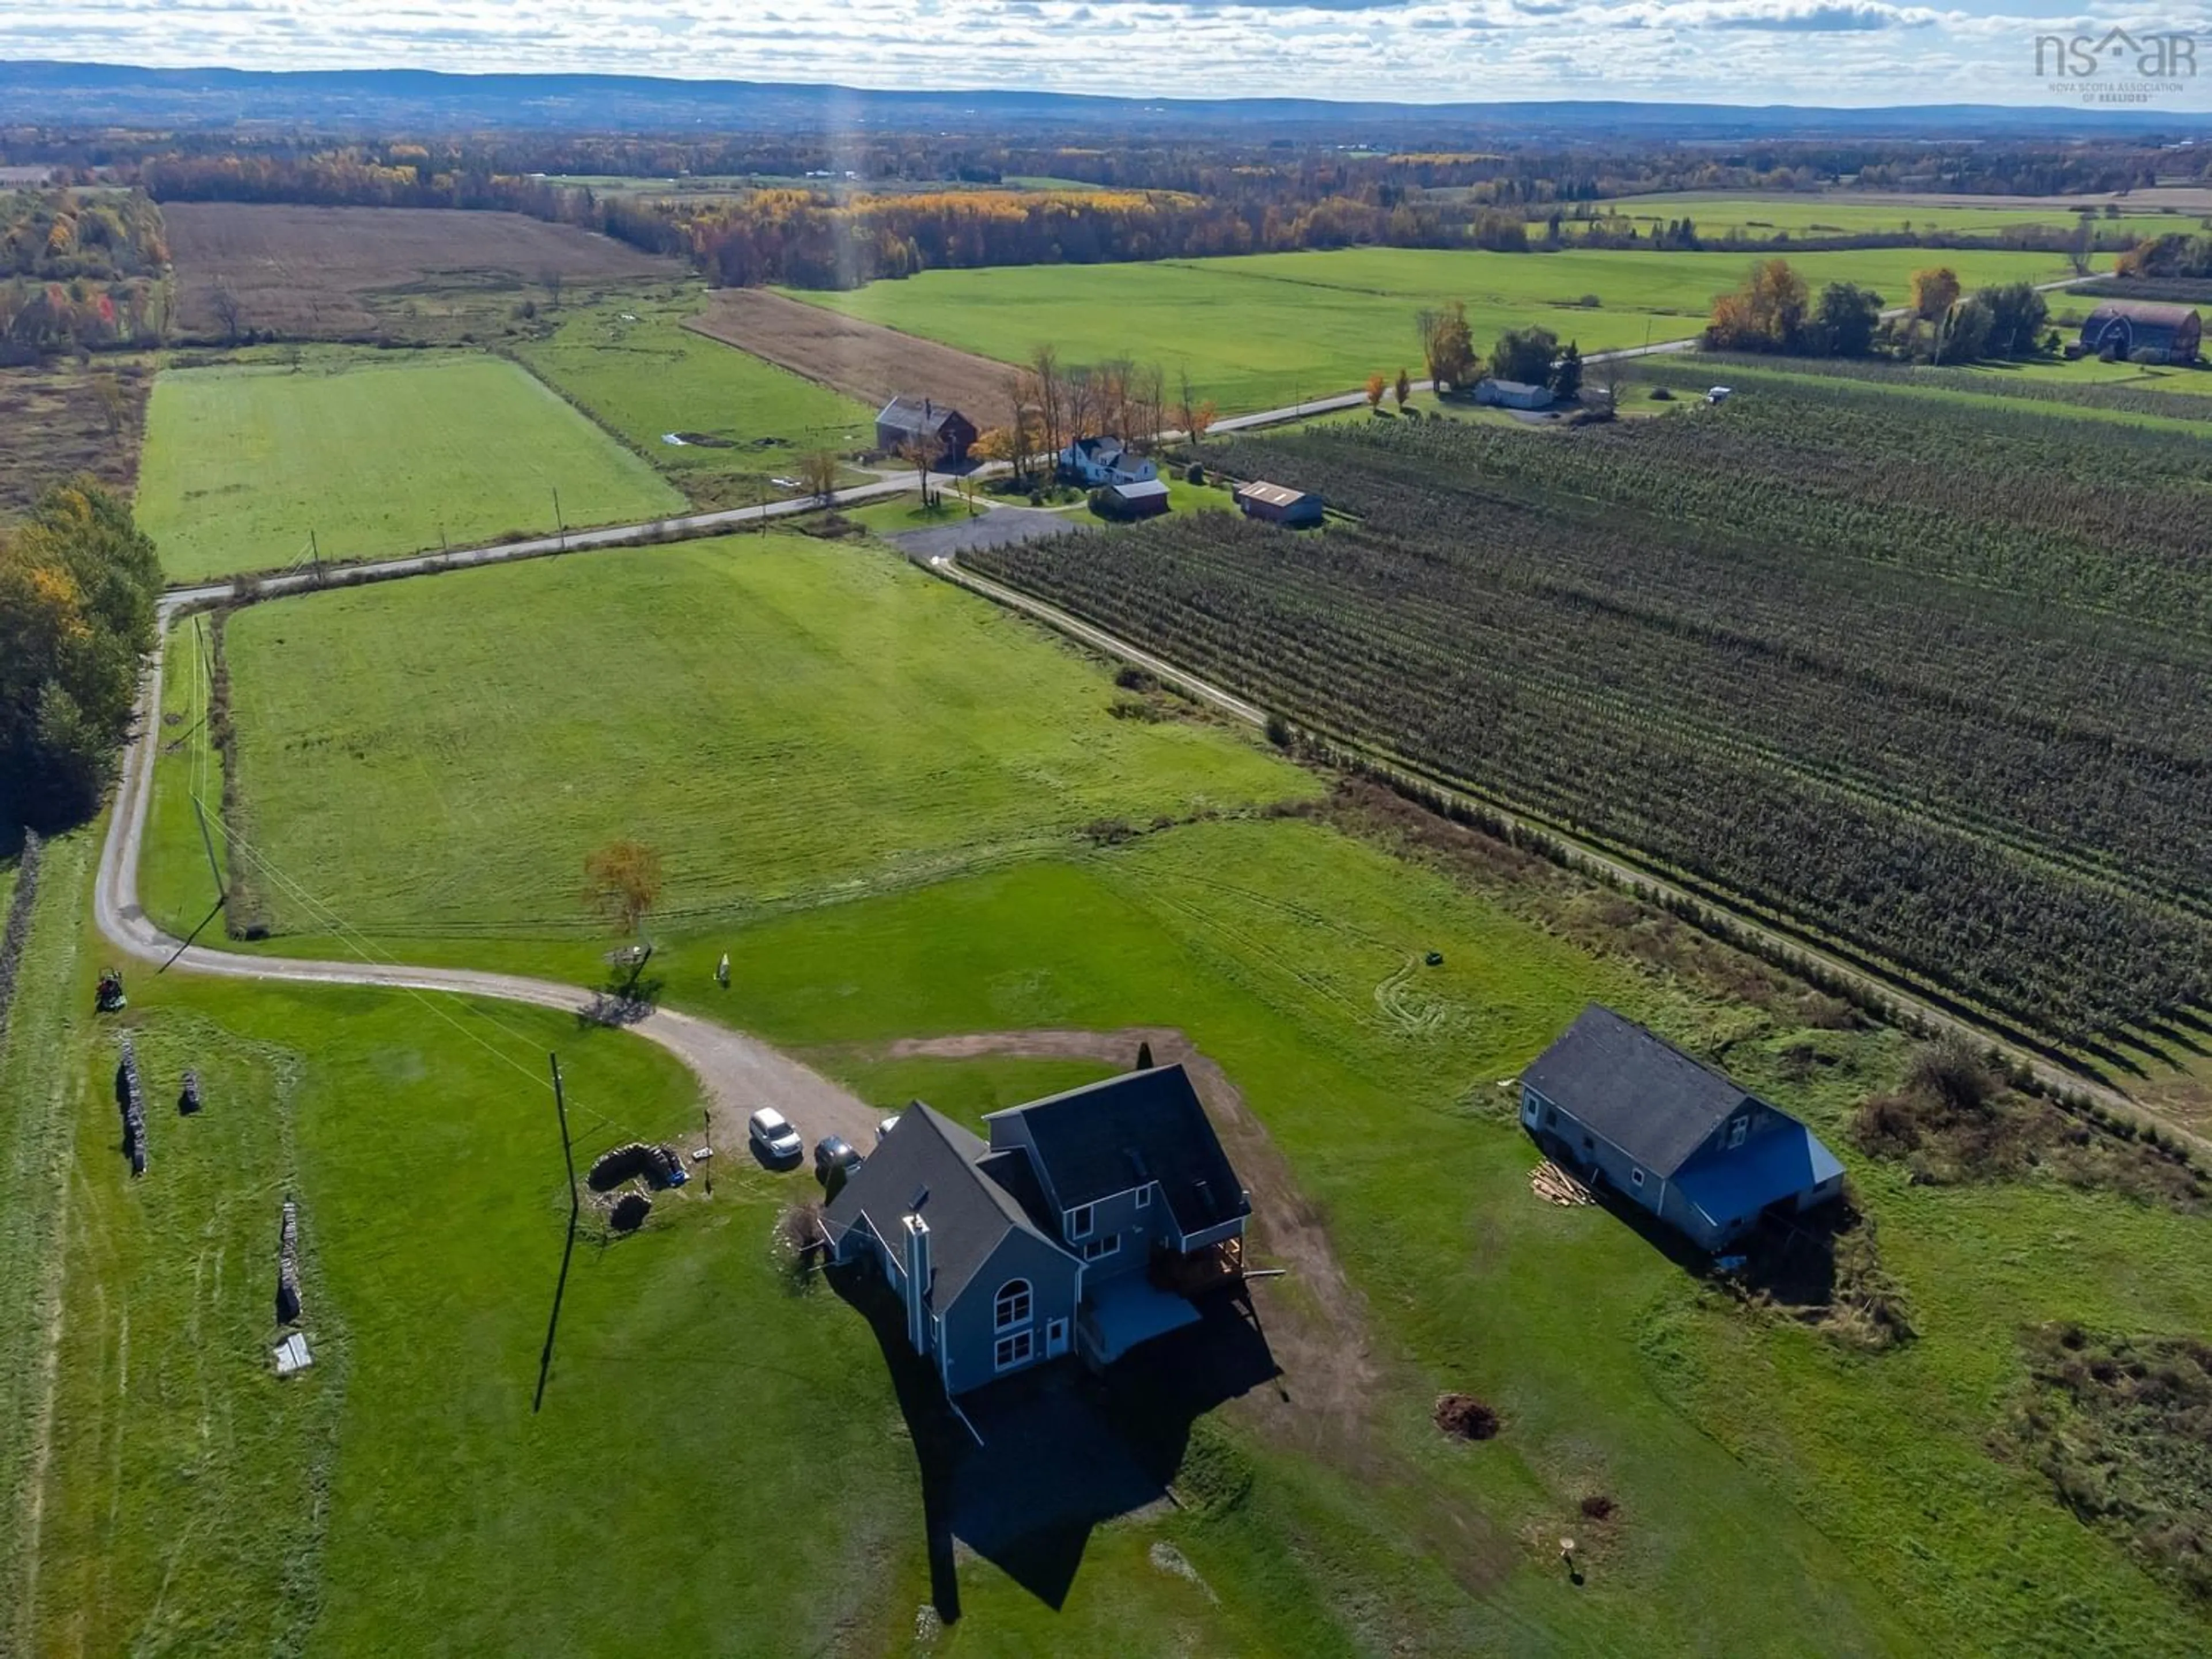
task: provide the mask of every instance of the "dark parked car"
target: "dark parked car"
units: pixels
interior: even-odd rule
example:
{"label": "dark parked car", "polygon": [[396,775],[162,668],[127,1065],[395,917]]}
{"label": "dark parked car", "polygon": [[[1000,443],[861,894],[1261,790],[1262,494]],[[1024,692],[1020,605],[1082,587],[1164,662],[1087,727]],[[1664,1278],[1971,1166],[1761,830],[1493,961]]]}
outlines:
{"label": "dark parked car", "polygon": [[814,1170],[817,1179],[827,1184],[832,1170],[841,1169],[848,1175],[862,1163],[862,1156],[841,1137],[833,1135],[823,1139],[816,1145],[813,1158]]}

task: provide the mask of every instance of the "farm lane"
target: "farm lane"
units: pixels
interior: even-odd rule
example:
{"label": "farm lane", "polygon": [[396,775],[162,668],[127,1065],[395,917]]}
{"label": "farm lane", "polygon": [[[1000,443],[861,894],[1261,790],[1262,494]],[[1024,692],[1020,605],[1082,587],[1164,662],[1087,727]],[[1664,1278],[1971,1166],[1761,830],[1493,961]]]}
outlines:
{"label": "farm lane", "polygon": [[[138,902],[137,868],[151,793],[163,665],[158,646],[145,678],[136,735],[125,756],[122,780],[100,855],[94,913],[101,934],[132,958],[239,979],[298,983],[371,987],[483,998],[588,1016],[599,994],[581,986],[498,973],[368,962],[341,962],[249,956],[179,941],[153,923]],[[674,1054],[696,1074],[710,1103],[714,1144],[727,1156],[744,1156],[746,1117],[759,1106],[773,1105],[810,1141],[834,1133],[864,1150],[872,1146],[879,1113],[845,1090],[767,1043],[724,1025],[672,1010],[657,1008],[623,1026]]]}

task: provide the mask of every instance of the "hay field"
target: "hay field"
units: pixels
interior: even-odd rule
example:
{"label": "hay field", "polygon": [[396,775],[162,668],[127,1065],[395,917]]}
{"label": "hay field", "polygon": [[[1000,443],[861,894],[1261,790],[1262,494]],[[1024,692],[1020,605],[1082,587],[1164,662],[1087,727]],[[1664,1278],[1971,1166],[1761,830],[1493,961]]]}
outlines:
{"label": "hay field", "polygon": [[[1109,676],[883,550],[777,533],[544,561],[281,602],[239,612],[227,632],[242,786],[265,855],[357,926],[383,935],[597,937],[577,897],[584,855],[611,838],[634,836],[661,850],[668,882],[659,915],[668,927],[917,883],[1066,846],[1095,819],[1149,820],[1310,795],[1316,783],[1239,734],[1188,721],[1115,719]],[[206,908],[207,868],[188,812],[158,817],[145,872],[148,908],[191,925]],[[270,895],[280,933],[320,933],[318,919],[281,893]],[[191,757],[177,757],[161,787],[173,802]],[[170,707],[189,694],[180,648]]]}
{"label": "hay field", "polygon": [[[846,293],[792,292],[810,305],[1011,362],[1049,340],[1068,363],[1124,357],[1164,366],[1171,386],[1182,370],[1226,412],[1279,407],[1355,388],[1373,371],[1422,370],[1413,319],[1421,308],[1456,299],[1465,301],[1479,350],[1506,328],[1540,323],[1587,351],[1695,337],[1706,322],[1714,297],[1738,283],[1751,261],[1743,254],[1599,251],[1522,254],[1371,248],[1161,263],[933,271]],[[1791,262],[1811,283],[1856,281],[1902,304],[1911,272],[1936,262],[1954,266],[1968,287],[2021,279],[2053,280],[2067,275],[2064,260],[2040,255],[1904,249],[1802,254]]]}
{"label": "hay field", "polygon": [[312,529],[326,562],[356,561],[555,529],[554,491],[569,526],[650,520],[684,510],[684,501],[646,465],[513,363],[473,353],[398,355],[337,351],[314,354],[297,365],[264,362],[168,372],[158,380],[151,400],[137,509],[141,524],[157,541],[169,579],[177,582],[292,566],[307,554]]}

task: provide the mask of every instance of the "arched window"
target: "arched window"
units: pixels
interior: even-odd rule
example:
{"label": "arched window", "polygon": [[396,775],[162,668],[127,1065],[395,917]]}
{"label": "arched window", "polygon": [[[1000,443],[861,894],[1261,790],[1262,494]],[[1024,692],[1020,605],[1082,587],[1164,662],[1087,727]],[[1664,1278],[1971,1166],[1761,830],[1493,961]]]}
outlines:
{"label": "arched window", "polygon": [[1006,1282],[998,1291],[994,1304],[994,1328],[1000,1331],[1028,1323],[1031,1318],[1032,1296],[1030,1282],[1023,1279],[1015,1279]]}

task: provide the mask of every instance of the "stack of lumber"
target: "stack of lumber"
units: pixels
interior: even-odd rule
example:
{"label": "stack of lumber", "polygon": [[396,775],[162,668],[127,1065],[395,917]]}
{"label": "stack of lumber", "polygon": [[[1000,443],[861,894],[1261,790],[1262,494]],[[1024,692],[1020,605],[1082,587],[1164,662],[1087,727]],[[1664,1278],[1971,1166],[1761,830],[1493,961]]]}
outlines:
{"label": "stack of lumber", "polygon": [[1547,1159],[1535,1167],[1531,1172],[1530,1185],[1536,1194],[1556,1205],[1565,1206],[1589,1205],[1595,1201],[1588,1188]]}

